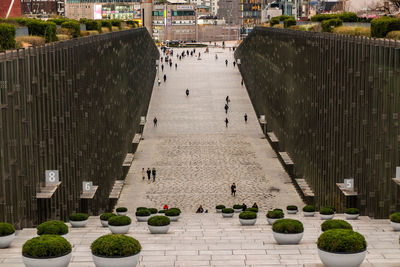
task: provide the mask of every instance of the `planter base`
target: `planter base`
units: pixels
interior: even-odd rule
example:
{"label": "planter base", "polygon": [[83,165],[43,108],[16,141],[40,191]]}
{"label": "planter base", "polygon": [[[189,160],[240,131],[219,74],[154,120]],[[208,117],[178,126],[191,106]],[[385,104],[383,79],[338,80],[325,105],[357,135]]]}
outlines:
{"label": "planter base", "polygon": [[314,217],[315,212],[304,212],[303,211],[304,217]]}
{"label": "planter base", "polygon": [[117,226],[108,225],[108,226],[110,230],[113,234],[124,234],[128,233],[130,226],[131,225]]}
{"label": "planter base", "polygon": [[14,239],[15,237],[15,231],[13,234],[5,236],[1,236],[0,239],[0,248],[5,248],[9,247],[9,246]]}
{"label": "planter base", "polygon": [[140,222],[147,222],[150,217],[150,215],[148,216],[136,216],[137,221]]}
{"label": "planter base", "polygon": [[100,220],[102,226],[104,227],[108,227],[108,221],[104,220]]}
{"label": "planter base", "polygon": [[294,244],[298,244],[301,240],[303,236],[303,233],[287,234],[273,232],[273,235],[278,244],[283,245]]}
{"label": "planter base", "polygon": [[222,213],[222,217],[225,218],[232,218],[234,214],[235,213]]}
{"label": "planter base", "polygon": [[33,258],[22,256],[23,262],[24,263],[26,267],[66,267],[68,266],[72,256],[72,252],[68,254],[60,257],[52,258],[45,258],[43,259]]}
{"label": "planter base", "polygon": [[112,266],[125,267],[133,267],[137,265],[139,261],[140,255],[140,253],[137,254],[132,256],[124,257],[114,257],[110,258],[106,257],[102,257],[96,256],[92,254],[93,260],[94,263],[96,267],[108,267]]}
{"label": "planter base", "polygon": [[328,267],[338,267],[336,266],[345,267],[357,267],[361,265],[365,258],[367,252],[365,251],[358,253],[333,253],[324,251],[320,249],[318,249],[318,253],[321,260],[324,265]]}
{"label": "planter base", "polygon": [[253,225],[255,224],[257,219],[240,219],[239,217],[239,220],[242,226],[243,225]]}
{"label": "planter base", "polygon": [[171,221],[178,221],[179,220],[179,216],[166,216],[171,219],[169,220]]}
{"label": "planter base", "polygon": [[148,225],[148,229],[150,230],[151,234],[166,234],[168,232],[170,225],[160,226],[154,226]]}
{"label": "planter base", "polygon": [[320,214],[320,218],[323,220],[333,219],[334,218],[334,214],[328,215],[326,215]]}
{"label": "planter base", "polygon": [[359,215],[360,214],[346,214],[345,212],[345,215],[346,219],[350,220],[354,220],[358,219]]}
{"label": "planter base", "polygon": [[88,221],[89,220],[79,221],[70,221],[72,220],[69,221],[72,227],[75,228],[85,227]]}
{"label": "planter base", "polygon": [[278,220],[280,219],[267,218],[268,224],[273,225],[273,223]]}

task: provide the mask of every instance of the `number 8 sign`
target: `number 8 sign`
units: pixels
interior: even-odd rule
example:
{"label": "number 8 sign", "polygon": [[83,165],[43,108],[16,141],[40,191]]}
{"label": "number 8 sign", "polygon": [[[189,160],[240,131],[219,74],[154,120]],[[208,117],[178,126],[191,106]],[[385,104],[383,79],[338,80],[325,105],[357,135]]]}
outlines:
{"label": "number 8 sign", "polygon": [[59,181],[59,171],[57,170],[46,170],[45,173],[45,180],[46,184],[49,183],[58,183]]}

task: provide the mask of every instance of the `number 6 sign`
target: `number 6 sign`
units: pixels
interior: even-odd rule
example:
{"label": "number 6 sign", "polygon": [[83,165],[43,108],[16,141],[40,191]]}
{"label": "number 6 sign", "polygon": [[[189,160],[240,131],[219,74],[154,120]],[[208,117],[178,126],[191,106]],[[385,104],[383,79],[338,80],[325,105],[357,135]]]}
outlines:
{"label": "number 6 sign", "polygon": [[83,192],[91,192],[93,189],[93,183],[92,181],[88,182],[90,181],[83,181]]}
{"label": "number 6 sign", "polygon": [[57,170],[46,170],[45,173],[45,180],[46,184],[51,183],[49,184],[54,183],[58,183],[59,181],[59,171]]}

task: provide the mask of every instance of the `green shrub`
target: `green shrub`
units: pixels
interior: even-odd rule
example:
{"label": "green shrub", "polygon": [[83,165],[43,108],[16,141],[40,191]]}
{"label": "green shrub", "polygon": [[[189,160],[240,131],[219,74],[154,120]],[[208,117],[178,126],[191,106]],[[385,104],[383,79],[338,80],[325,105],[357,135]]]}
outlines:
{"label": "green shrub", "polygon": [[86,25],[86,31],[91,31],[95,30],[96,31],[101,32],[101,22],[96,20],[88,19],[81,18],[79,22]]}
{"label": "green shrub", "polygon": [[354,214],[359,214],[359,209],[355,208],[347,208],[344,213],[347,214],[352,214],[356,215]]}
{"label": "green shrub", "polygon": [[129,210],[125,207],[118,207],[116,210],[116,212],[126,212]]}
{"label": "green shrub", "polygon": [[15,228],[13,227],[14,226],[8,223],[6,223],[2,222],[4,223],[0,223],[0,236],[7,236],[12,234],[15,233]]}
{"label": "green shrub", "polygon": [[89,216],[87,215],[89,214],[83,213],[75,213],[69,216],[69,220],[74,221],[83,221],[87,220]]}
{"label": "green shrub", "polygon": [[325,20],[321,22],[322,31],[325,32],[332,32],[332,29],[336,27],[342,26],[342,20],[338,19],[331,19],[329,20]]}
{"label": "green shrub", "polygon": [[233,205],[233,209],[242,209],[243,207],[243,205],[235,204],[237,205]]}
{"label": "green shrub", "polygon": [[222,213],[234,213],[234,209],[230,208],[223,208],[222,211]]}
{"label": "green shrub", "polygon": [[35,237],[25,242],[22,249],[22,255],[29,257],[38,258],[57,257],[62,256],[71,252],[72,248],[70,243],[64,238],[58,235],[42,235],[38,237]]}
{"label": "green shrub", "polygon": [[279,211],[283,212],[283,210],[279,208],[275,208],[274,211]]}
{"label": "green shrub", "polygon": [[332,208],[326,207],[322,207],[324,208],[320,209],[320,214],[325,215],[330,215],[334,214],[334,210]]}
{"label": "green shrub", "polygon": [[270,19],[270,25],[271,27],[280,23],[279,17],[274,17]]}
{"label": "green shrub", "polygon": [[239,215],[239,218],[242,219],[253,219],[257,218],[257,213],[250,211],[243,211],[245,212],[241,212]]}
{"label": "green shrub", "polygon": [[335,207],[331,206],[325,206],[325,208],[329,208],[333,210],[335,214],[336,212],[337,211]]}
{"label": "green shrub", "polygon": [[155,214],[159,211],[158,210],[154,208],[150,208],[147,210],[149,210],[151,214]]}
{"label": "green shrub", "polygon": [[335,253],[356,253],[360,252],[365,251],[367,247],[367,243],[362,235],[358,233],[351,230],[345,229],[333,229],[322,233],[318,239],[317,244],[318,248],[325,251]]}
{"label": "green shrub", "polygon": [[127,216],[114,216],[108,219],[108,224],[112,226],[121,226],[130,225],[131,223],[131,219]]}
{"label": "green shrub", "polygon": [[70,21],[69,19],[65,18],[55,18],[51,19],[47,20],[47,21],[55,23],[57,25],[61,25],[65,22]]}
{"label": "green shrub", "polygon": [[393,31],[389,32],[386,36],[386,38],[398,40],[400,40],[400,30],[398,31]]}
{"label": "green shrub", "polygon": [[292,26],[296,25],[296,20],[293,18],[291,17],[284,20],[284,27],[286,28],[290,28],[288,27]]}
{"label": "green shrub", "polygon": [[163,208],[163,210],[159,210],[158,213],[164,213],[168,210],[164,210]]}
{"label": "green shrub", "polygon": [[170,218],[169,218],[166,216],[154,216],[147,221],[148,225],[155,226],[162,226],[169,225],[170,223]]}
{"label": "green shrub", "polygon": [[342,12],[344,13],[332,14],[318,14],[311,17],[311,21],[316,21],[321,22],[326,20],[335,19],[339,19],[343,21],[344,22],[357,22],[360,20],[358,16],[354,13],[350,12]]}
{"label": "green shrub", "polygon": [[258,208],[248,208],[244,211],[249,211],[253,212],[258,213]]}
{"label": "green shrub", "polygon": [[302,233],[304,230],[303,225],[300,221],[291,219],[280,219],[276,221],[275,221],[272,227],[273,232],[289,234]]}
{"label": "green shrub", "polygon": [[55,220],[51,220],[43,223],[37,226],[37,235],[51,234],[56,235],[63,235],[67,234],[69,230],[67,225],[64,222]]}
{"label": "green shrub", "polygon": [[303,212],[315,212],[315,207],[312,205],[307,205],[303,207]]}
{"label": "green shrub", "polygon": [[138,216],[150,216],[151,214],[151,212],[147,209],[141,209],[137,211],[136,211],[135,215]]}
{"label": "green shrub", "polygon": [[168,209],[165,213],[166,216],[179,216],[180,214],[180,212],[178,210],[174,209]]}
{"label": "green shrub", "polygon": [[294,205],[290,205],[286,207],[287,210],[296,211],[298,210],[298,207]]}
{"label": "green shrub", "polygon": [[112,217],[117,216],[116,214],[112,213],[103,213],[102,215],[101,213],[100,220],[108,221],[108,219]]}
{"label": "green shrub", "polygon": [[68,29],[70,33],[73,37],[74,38],[80,37],[81,35],[80,26],[79,22],[71,20],[62,23],[61,27],[64,28]]}
{"label": "green shrub", "polygon": [[94,255],[102,257],[126,257],[138,254],[142,248],[139,242],[135,239],[129,236],[121,234],[107,234],[109,235],[104,235],[96,239],[91,245],[91,251]]}
{"label": "green shrub", "polygon": [[148,208],[144,207],[138,207],[137,209],[136,207],[136,211],[142,210],[146,210]]}
{"label": "green shrub", "polygon": [[180,215],[181,211],[179,208],[174,207],[169,209],[170,210],[174,210],[179,212]]}
{"label": "green shrub", "polygon": [[217,204],[216,209],[223,209],[226,207],[223,205],[218,205]]}
{"label": "green shrub", "polygon": [[107,29],[110,31],[112,31],[112,25],[110,21],[106,20],[102,20],[100,21],[101,23],[101,27],[109,28]]}
{"label": "green shrub", "polygon": [[122,27],[121,26],[121,20],[115,19],[113,19],[111,20],[110,21],[113,27],[114,26],[115,26],[119,28],[120,31]]}
{"label": "green shrub", "polygon": [[35,20],[33,19],[28,21],[26,25],[28,28],[29,34],[32,35],[42,36],[45,38],[46,42],[52,42],[57,41],[57,37],[56,34],[57,28],[55,23],[53,22],[46,22],[39,20]]}
{"label": "green shrub", "polygon": [[326,221],[321,224],[321,229],[323,232],[328,230],[335,229],[348,229],[352,230],[353,229],[351,225],[347,222],[343,220],[340,220],[332,219]]}
{"label": "green shrub", "polygon": [[133,26],[133,28],[139,28],[139,23],[136,21],[126,21],[126,24],[129,25]]}
{"label": "green shrub", "polygon": [[3,50],[5,50],[15,48],[16,43],[15,38],[16,33],[16,29],[14,25],[4,23],[0,23],[0,51]]}
{"label": "green shrub", "polygon": [[389,17],[380,17],[382,18],[373,19],[371,22],[371,36],[373,37],[382,38],[386,37],[387,34],[392,31],[400,30],[400,19]]}
{"label": "green shrub", "polygon": [[274,219],[279,219],[284,218],[284,214],[283,211],[279,210],[275,209],[277,210],[268,211],[268,212],[266,216],[267,218]]}
{"label": "green shrub", "polygon": [[390,221],[397,223],[400,223],[400,212],[397,212],[390,215]]}

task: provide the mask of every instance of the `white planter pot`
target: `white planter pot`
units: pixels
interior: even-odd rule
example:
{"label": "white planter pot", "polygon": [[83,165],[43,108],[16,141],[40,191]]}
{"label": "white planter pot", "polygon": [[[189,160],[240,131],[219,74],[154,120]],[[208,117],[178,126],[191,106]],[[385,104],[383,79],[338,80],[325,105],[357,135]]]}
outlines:
{"label": "white planter pot", "polygon": [[106,220],[100,220],[102,226],[104,227],[108,227],[108,221]]}
{"label": "white planter pot", "polygon": [[304,212],[303,211],[304,217],[314,217],[315,212]]}
{"label": "white planter pot", "polygon": [[70,253],[60,257],[50,258],[36,258],[26,257],[22,255],[23,263],[24,263],[26,267],[66,267],[68,266],[72,256],[72,252],[70,252]]}
{"label": "white planter pot", "polygon": [[15,237],[15,231],[14,233],[6,236],[1,236],[0,239],[0,248],[5,248],[9,247],[9,246],[14,239]]}
{"label": "white planter pot", "polygon": [[116,226],[108,225],[108,226],[110,230],[113,234],[124,234],[128,233],[130,227],[130,223],[129,225],[120,226]]}
{"label": "white planter pot", "polygon": [[222,217],[225,218],[232,218],[234,214],[235,213],[222,213]]}
{"label": "white planter pot", "polygon": [[318,253],[321,260],[324,265],[328,267],[335,267],[339,266],[342,267],[357,267],[361,265],[365,258],[367,252],[365,251],[357,253],[333,253],[324,251],[318,248]]}
{"label": "white planter pot", "polygon": [[158,215],[156,214],[152,214],[151,213],[150,218]]}
{"label": "white planter pot", "polygon": [[351,220],[353,220],[358,219],[359,215],[360,214],[346,214],[345,212],[345,215],[346,219]]}
{"label": "white planter pot", "polygon": [[96,256],[92,254],[93,261],[96,267],[108,267],[112,266],[125,267],[133,267],[137,265],[139,261],[140,256],[139,252],[138,254],[126,257],[102,257]]}
{"label": "white planter pot", "polygon": [[290,214],[297,214],[298,210],[287,210],[287,213]]}
{"label": "white planter pot", "polygon": [[154,234],[166,234],[168,232],[170,225],[160,226],[154,226],[148,225],[148,227],[151,233]]}
{"label": "white planter pot", "polygon": [[180,216],[179,215],[177,216],[166,216],[171,219],[169,220],[171,221],[178,221]]}
{"label": "white planter pot", "polygon": [[79,221],[70,221],[72,220],[69,221],[72,227],[76,228],[85,227],[88,221],[89,220]]}
{"label": "white planter pot", "polygon": [[236,213],[239,213],[243,211],[243,209],[234,209],[235,214]]}
{"label": "white planter pot", "polygon": [[268,223],[271,225],[273,225],[274,222],[280,219],[279,217],[279,219],[275,218],[267,218]]}
{"label": "white planter pot", "polygon": [[152,216],[148,215],[150,216],[136,216],[137,221],[140,222],[147,222],[147,220]]}
{"label": "white planter pot", "polygon": [[298,244],[301,240],[303,236],[303,233],[288,234],[282,233],[273,232],[273,235],[278,244],[282,245],[293,244]]}
{"label": "white planter pot", "polygon": [[221,213],[222,211],[222,209],[216,209],[217,214],[218,213]]}
{"label": "white planter pot", "polygon": [[127,213],[128,212],[116,212],[118,216],[125,216]]}
{"label": "white planter pot", "polygon": [[390,222],[395,232],[396,231],[400,231],[400,223],[392,222],[393,221]]}
{"label": "white planter pot", "polygon": [[333,219],[335,214],[327,215],[320,214],[320,218],[323,220]]}
{"label": "white planter pot", "polygon": [[239,220],[242,226],[243,225],[254,225],[256,222],[257,218],[253,219],[240,219],[239,217]]}

